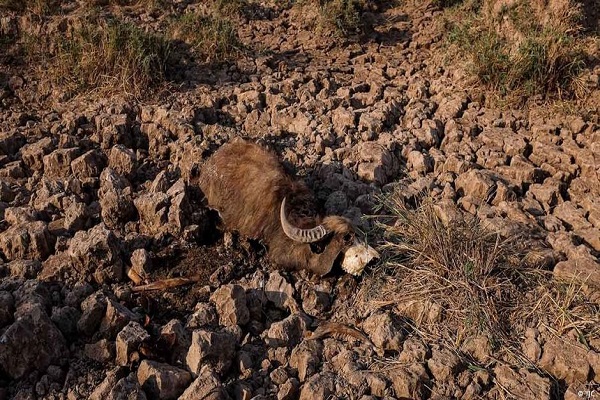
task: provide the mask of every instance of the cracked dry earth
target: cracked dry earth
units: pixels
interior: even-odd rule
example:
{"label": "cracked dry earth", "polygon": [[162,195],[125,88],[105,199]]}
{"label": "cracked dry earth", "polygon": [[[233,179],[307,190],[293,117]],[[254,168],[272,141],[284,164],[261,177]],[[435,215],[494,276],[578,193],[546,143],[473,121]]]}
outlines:
{"label": "cracked dry earth", "polygon": [[[585,280],[580,287],[592,305],[600,303],[600,126],[598,122],[598,67],[590,72],[590,99],[578,104],[586,117],[549,112],[544,105],[518,109],[486,107],[480,89],[464,89],[462,69],[445,64],[441,11],[426,5],[404,5],[367,13],[375,28],[359,39],[342,42],[307,28],[311,15],[265,2],[238,28],[242,43],[262,47],[229,63],[207,70],[190,64],[183,86],[163,98],[141,102],[83,96],[72,101],[39,103],[35,80],[22,71],[0,66],[0,252],[0,399],[363,399],[581,399],[600,382],[600,338],[596,329],[582,341],[577,330],[540,324],[515,337],[529,359],[529,367],[499,358],[478,338],[458,351],[406,328],[401,303],[379,309],[355,301],[361,286],[370,278],[336,274],[320,278],[307,273],[274,270],[261,245],[216,229],[216,217],[204,208],[194,180],[206,156],[237,135],[253,139],[274,148],[286,165],[308,181],[328,213],[344,215],[366,230],[372,222],[360,216],[375,213],[375,195],[400,188],[407,200],[427,191],[441,212],[473,214],[505,235],[526,229],[546,245],[547,269],[556,279]],[[150,282],[165,278],[196,277],[193,284],[152,292],[137,292],[130,278],[137,275]],[[364,332],[370,340],[310,334],[323,320],[338,321]],[[127,18],[152,24],[151,16],[135,13]]]}

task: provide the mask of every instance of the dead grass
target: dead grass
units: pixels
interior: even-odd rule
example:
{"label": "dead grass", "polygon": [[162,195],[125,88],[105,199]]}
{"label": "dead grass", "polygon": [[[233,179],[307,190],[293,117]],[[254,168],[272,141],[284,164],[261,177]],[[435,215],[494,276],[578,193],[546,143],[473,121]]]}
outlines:
{"label": "dead grass", "polygon": [[142,97],[163,83],[166,79],[170,50],[169,42],[161,35],[147,32],[131,24],[113,20],[103,24],[98,19],[96,22],[88,21],[76,27],[70,37],[55,36],[49,39],[50,56],[46,58],[46,46],[38,46],[33,58],[41,58],[42,66],[41,77],[55,87],[60,87],[73,94],[93,90],[105,92],[119,92],[137,97]]}
{"label": "dead grass", "polygon": [[309,8],[318,10],[316,19],[312,23],[315,29],[320,32],[332,33],[337,36],[344,37],[360,34],[364,30],[365,26],[362,16],[365,11],[375,6],[375,2],[367,0],[302,0],[295,3],[298,7]]}
{"label": "dead grass", "polygon": [[447,11],[449,38],[450,43],[457,45],[461,57],[468,56],[469,60],[468,68],[473,76],[490,89],[502,97],[509,97],[515,100],[522,100],[535,95],[545,98],[557,97],[562,98],[581,97],[586,94],[586,89],[579,77],[585,67],[587,56],[584,45],[579,35],[579,23],[582,15],[579,8],[575,6],[545,16],[543,21],[541,12],[535,10],[529,1],[519,0],[508,6],[504,5],[498,9],[486,8],[478,1],[467,1]]}
{"label": "dead grass", "polygon": [[0,0],[0,10],[7,10],[17,12],[23,12],[27,11],[35,14],[42,15],[46,15],[55,12],[59,8],[60,4],[60,0]]}
{"label": "dead grass", "polygon": [[[181,40],[190,45],[191,49],[202,58],[206,62],[218,62],[230,59],[239,53],[242,47],[239,40],[235,26],[230,19],[215,13],[202,14],[202,13],[195,12],[185,14],[172,21],[170,29],[170,34],[172,38]],[[227,12],[234,12],[231,9]]]}
{"label": "dead grass", "polygon": [[574,329],[582,341],[599,331],[598,307],[589,302],[575,284],[568,287],[554,283],[551,272],[543,268],[531,254],[537,250],[526,244],[528,238],[504,238],[486,228],[475,218],[468,216],[445,225],[438,215],[431,199],[423,199],[417,208],[408,208],[396,193],[381,199],[382,206],[389,211],[394,225],[380,224],[384,240],[381,250],[384,260],[378,270],[366,278],[357,301],[372,309],[392,305],[412,319],[415,331],[430,340],[434,340],[458,349],[467,338],[478,336],[487,337],[496,355],[521,365],[532,364],[523,356],[520,346],[520,339],[527,327],[546,326],[558,335]]}

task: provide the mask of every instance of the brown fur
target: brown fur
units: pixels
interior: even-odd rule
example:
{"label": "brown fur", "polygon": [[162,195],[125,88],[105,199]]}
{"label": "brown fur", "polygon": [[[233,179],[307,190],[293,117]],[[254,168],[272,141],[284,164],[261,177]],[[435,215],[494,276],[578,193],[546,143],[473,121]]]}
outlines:
{"label": "brown fur", "polygon": [[[276,156],[257,144],[239,139],[224,145],[206,161],[200,174],[199,183],[210,207],[218,211],[227,229],[237,231],[247,237],[261,240],[268,248],[269,256],[274,263],[282,267],[298,269],[305,268],[322,275],[330,271],[337,256],[354,241],[354,229],[347,219],[337,216],[322,217],[316,213],[316,203],[311,192],[304,183],[292,179],[283,169]],[[295,242],[286,236],[280,224],[280,207],[283,197],[287,198],[288,221],[301,228],[312,228],[322,223],[331,234],[319,242],[311,245]]]}

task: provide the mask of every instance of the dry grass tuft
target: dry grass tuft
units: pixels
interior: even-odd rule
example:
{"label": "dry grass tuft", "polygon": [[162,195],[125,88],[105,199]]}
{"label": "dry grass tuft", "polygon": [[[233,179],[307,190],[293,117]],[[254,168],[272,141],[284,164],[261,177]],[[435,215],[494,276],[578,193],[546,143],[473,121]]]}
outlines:
{"label": "dry grass tuft", "polygon": [[534,263],[535,257],[530,256],[532,249],[527,247],[525,238],[503,238],[487,229],[474,217],[459,218],[446,225],[442,222],[431,199],[426,198],[414,209],[408,207],[397,193],[381,198],[382,206],[389,211],[395,223],[391,225],[380,224],[384,240],[381,250],[384,260],[372,276],[366,278],[358,298],[363,307],[376,308],[392,305],[413,321],[415,331],[428,338],[459,348],[466,338],[485,335],[496,353],[522,365],[529,365],[520,348],[520,337],[528,327],[549,326],[559,334],[576,328],[583,338],[593,334],[592,321],[598,322],[597,311],[574,286],[567,290],[552,281],[551,272]]}
{"label": "dry grass tuft", "polygon": [[[161,35],[147,32],[133,25],[115,20],[105,23],[83,23],[74,29],[70,37],[57,36],[50,38],[51,47],[49,58],[43,60],[43,77],[55,87],[59,86],[73,94],[85,91],[96,90],[104,92],[117,92],[140,97],[162,84],[166,79],[170,50],[169,42]],[[33,57],[41,57],[46,55],[43,47]]]}
{"label": "dry grass tuft", "polygon": [[499,6],[494,1],[482,2],[474,0],[462,3],[447,12],[449,33],[448,37],[450,42],[457,45],[461,56],[468,55],[470,72],[483,84],[503,97],[508,97],[516,101],[535,95],[545,98],[554,97],[562,98],[581,97],[588,92],[579,77],[586,65],[587,56],[584,44],[579,35],[582,15],[580,8],[576,6],[555,10],[541,10],[536,6],[536,2],[521,0]]}
{"label": "dry grass tuft", "polygon": [[[193,51],[201,56],[207,62],[218,62],[230,59],[239,53],[242,47],[239,40],[235,26],[229,19],[215,12],[211,13],[205,15],[201,13],[193,12],[195,13],[187,13],[173,20],[170,28],[171,36],[175,39],[181,40],[190,45]],[[227,12],[233,12],[230,8]]]}
{"label": "dry grass tuft", "polygon": [[0,0],[0,11],[7,10],[17,12],[23,12],[27,11],[39,15],[46,15],[50,14],[54,12],[59,8],[60,4],[60,0]]}

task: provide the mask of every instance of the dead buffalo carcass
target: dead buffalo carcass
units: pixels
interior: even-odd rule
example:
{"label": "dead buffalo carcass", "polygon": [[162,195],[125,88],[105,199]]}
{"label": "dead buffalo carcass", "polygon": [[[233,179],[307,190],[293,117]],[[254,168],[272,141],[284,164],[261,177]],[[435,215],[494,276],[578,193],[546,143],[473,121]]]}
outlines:
{"label": "dead buffalo carcass", "polygon": [[275,155],[257,144],[240,139],[236,139],[224,145],[206,161],[202,168],[199,178],[200,187],[206,197],[209,207],[218,211],[226,229],[236,231],[249,238],[258,239],[266,245],[270,259],[277,265],[284,268],[307,269],[323,276],[330,272],[336,260],[340,260],[343,269],[349,273],[359,275],[367,263],[378,256],[378,252],[356,238],[354,227],[346,218],[331,215],[323,217],[318,214],[314,196],[304,183],[293,179],[284,170]]}

